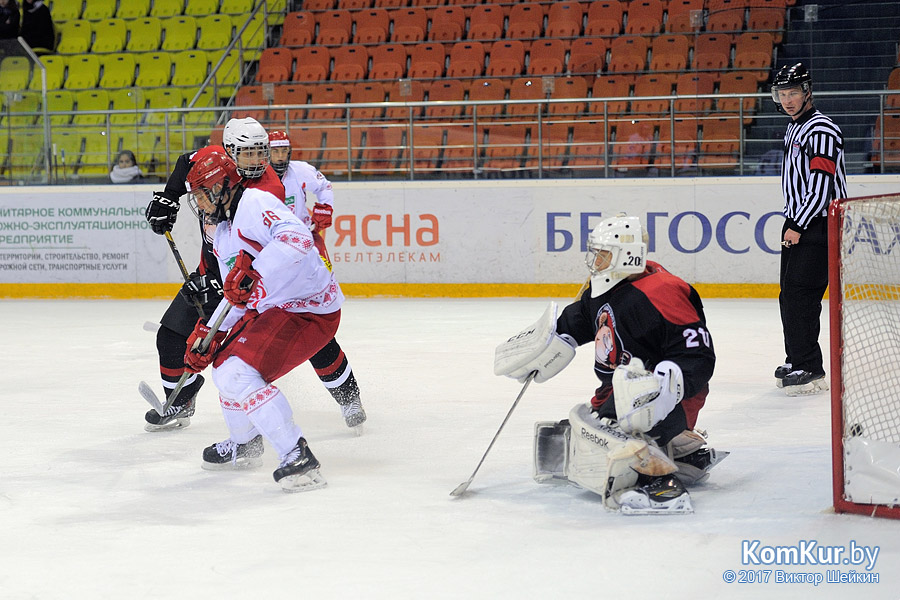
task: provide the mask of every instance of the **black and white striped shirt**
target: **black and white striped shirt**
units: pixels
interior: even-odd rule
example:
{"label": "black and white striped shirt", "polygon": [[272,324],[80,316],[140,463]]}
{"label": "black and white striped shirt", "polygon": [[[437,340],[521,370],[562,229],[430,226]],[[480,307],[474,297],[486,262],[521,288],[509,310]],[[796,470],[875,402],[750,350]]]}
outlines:
{"label": "black and white striped shirt", "polygon": [[847,187],[842,132],[834,122],[816,109],[812,109],[796,121],[789,123],[784,139],[784,155],[782,165],[782,185],[785,202],[784,211],[785,217],[798,227],[801,233],[815,216],[826,216],[829,203],[833,198],[847,198]]}

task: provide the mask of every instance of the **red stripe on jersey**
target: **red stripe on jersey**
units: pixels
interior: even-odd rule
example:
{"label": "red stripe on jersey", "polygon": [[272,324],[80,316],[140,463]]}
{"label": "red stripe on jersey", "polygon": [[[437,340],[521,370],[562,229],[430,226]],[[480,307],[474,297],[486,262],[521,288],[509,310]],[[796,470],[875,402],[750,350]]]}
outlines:
{"label": "red stripe on jersey", "polygon": [[825,172],[831,175],[835,175],[836,167],[835,162],[824,157],[815,157],[810,162],[810,170],[815,170]]}
{"label": "red stripe on jersey", "polygon": [[262,250],[264,246],[258,242],[249,238],[245,237],[239,229],[238,234],[239,238],[249,245],[254,248],[254,249],[258,254]]}
{"label": "red stripe on jersey", "polygon": [[696,394],[690,398],[685,399],[681,401],[681,405],[685,413],[688,429],[692,429],[695,427],[699,410],[704,406],[709,390],[708,384],[706,385]]}
{"label": "red stripe on jersey", "polygon": [[261,177],[257,179],[245,179],[244,184],[246,188],[257,188],[275,195],[283,204],[286,200],[284,187],[281,180],[269,164]]}
{"label": "red stripe on jersey", "polygon": [[675,325],[685,325],[697,322],[700,318],[690,300],[690,286],[685,282],[667,271],[657,263],[647,260],[647,267],[651,272],[632,282],[634,287],[643,292],[648,299],[660,313],[664,319]]}
{"label": "red stripe on jersey", "polygon": [[318,376],[326,376],[330,375],[336,371],[340,367],[344,360],[345,356],[342,349],[337,358],[329,365],[322,368],[314,369]]}

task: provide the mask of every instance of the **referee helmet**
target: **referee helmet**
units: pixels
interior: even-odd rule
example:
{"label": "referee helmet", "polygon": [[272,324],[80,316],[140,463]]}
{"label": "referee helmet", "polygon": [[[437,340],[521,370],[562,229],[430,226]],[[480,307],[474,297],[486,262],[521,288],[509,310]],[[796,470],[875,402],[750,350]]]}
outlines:
{"label": "referee helmet", "polygon": [[811,93],[812,85],[812,78],[801,61],[793,65],[785,65],[775,74],[771,88],[771,94],[778,110],[783,113],[785,112],[779,99],[779,90],[798,88],[805,94]]}

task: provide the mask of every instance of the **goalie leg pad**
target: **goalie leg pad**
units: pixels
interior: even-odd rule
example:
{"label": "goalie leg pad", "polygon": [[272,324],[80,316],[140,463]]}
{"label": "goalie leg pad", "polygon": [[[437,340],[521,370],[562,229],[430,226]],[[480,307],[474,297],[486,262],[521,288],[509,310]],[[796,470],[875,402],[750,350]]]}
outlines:
{"label": "goalie leg pad", "polygon": [[578,404],[570,411],[571,437],[569,445],[569,456],[566,474],[570,481],[603,497],[605,507],[612,510],[620,508],[615,493],[635,486],[639,474],[659,476],[674,473],[678,467],[660,449],[651,443],[633,437],[625,433],[616,425],[607,419],[598,419],[592,414],[589,404]]}
{"label": "goalie leg pad", "polygon": [[534,468],[533,477],[537,483],[547,483],[555,481],[567,481],[566,471],[568,464],[570,433],[571,429],[568,420],[557,422],[546,421],[535,423],[534,442]]}
{"label": "goalie leg pad", "polygon": [[694,485],[702,483],[708,479],[710,470],[730,454],[729,452],[719,451],[706,446],[705,432],[699,432],[692,430],[685,430],[669,442],[666,448],[678,467],[677,476],[686,485]]}

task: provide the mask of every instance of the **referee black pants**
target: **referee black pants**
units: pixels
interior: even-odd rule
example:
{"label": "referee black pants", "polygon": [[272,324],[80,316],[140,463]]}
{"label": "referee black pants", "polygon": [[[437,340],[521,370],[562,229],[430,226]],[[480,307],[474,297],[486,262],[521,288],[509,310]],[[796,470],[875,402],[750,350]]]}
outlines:
{"label": "referee black pants", "polygon": [[[782,321],[786,362],[792,364],[794,370],[804,370],[816,374],[824,374],[822,352],[818,341],[820,330],[820,320],[822,300],[828,284],[828,264],[827,219],[823,217],[816,217],[810,223],[806,231],[802,232],[799,243],[791,247],[783,247],[781,252],[779,305]],[[782,239],[787,227],[786,222],[782,229]]]}

